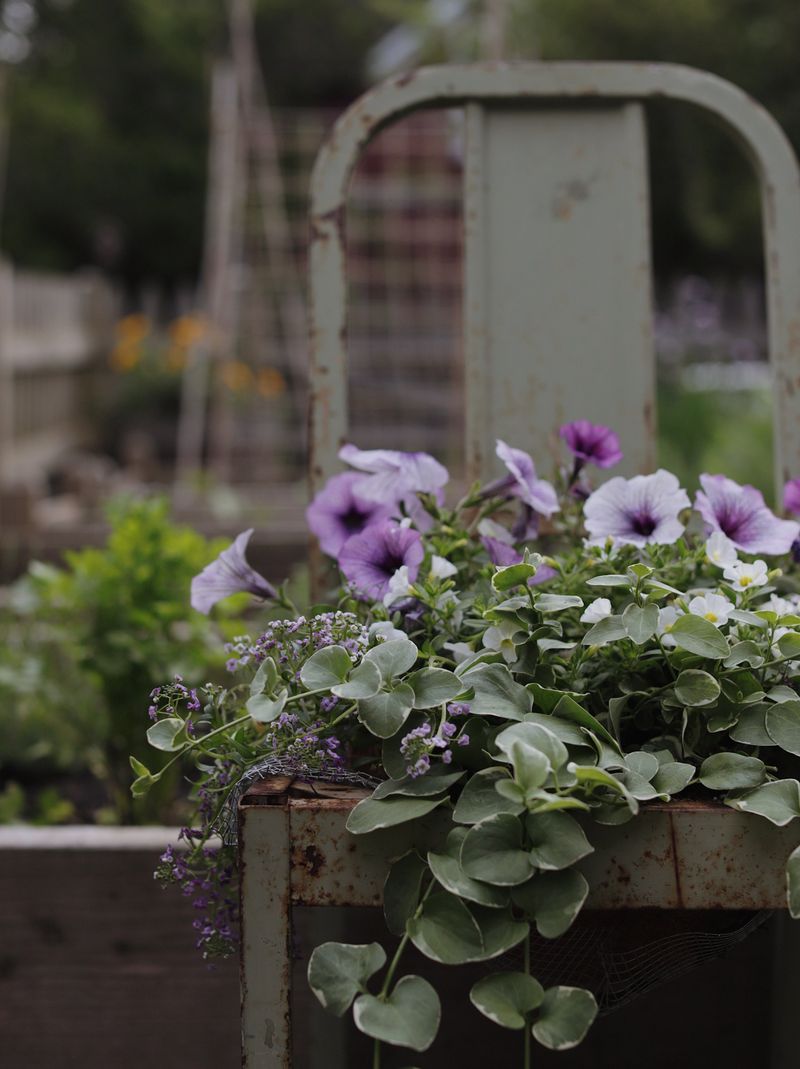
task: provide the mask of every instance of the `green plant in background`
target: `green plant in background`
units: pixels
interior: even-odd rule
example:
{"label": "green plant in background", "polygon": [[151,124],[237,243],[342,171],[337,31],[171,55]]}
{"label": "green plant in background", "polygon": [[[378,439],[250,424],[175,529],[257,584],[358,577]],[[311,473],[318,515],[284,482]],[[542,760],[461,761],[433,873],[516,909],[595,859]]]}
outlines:
{"label": "green plant in background", "polygon": [[191,577],[219,552],[219,545],[171,521],[164,500],[119,500],[110,506],[111,533],[105,546],[67,553],[65,569],[34,564],[13,594],[2,621],[4,640],[0,654],[0,722],[5,766],[24,766],[39,762],[54,769],[88,769],[107,783],[116,820],[141,823],[165,817],[176,798],[180,769],[176,767],[147,801],[130,800],[128,754],[143,753],[142,733],[147,723],[148,692],[159,682],[177,675],[215,674],[222,664],[219,626],[188,610],[187,598]]}

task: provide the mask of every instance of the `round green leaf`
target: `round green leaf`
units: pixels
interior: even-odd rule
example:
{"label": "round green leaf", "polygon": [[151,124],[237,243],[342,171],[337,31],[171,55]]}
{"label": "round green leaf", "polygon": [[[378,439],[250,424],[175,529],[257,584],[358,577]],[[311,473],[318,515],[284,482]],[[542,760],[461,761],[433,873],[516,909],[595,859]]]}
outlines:
{"label": "round green leaf", "polygon": [[398,638],[385,641],[369,650],[365,655],[365,660],[372,662],[377,666],[384,681],[388,682],[412,668],[418,657],[418,650],[414,643],[406,638]]}
{"label": "round green leaf", "polygon": [[465,690],[465,684],[452,672],[439,668],[423,668],[409,676],[406,681],[411,688],[414,694],[413,704],[415,709],[426,709],[436,707],[450,701]]}
{"label": "round green leaf", "polygon": [[524,722],[513,724],[503,730],[496,736],[495,743],[496,747],[510,758],[512,745],[518,741],[523,742],[546,755],[553,769],[559,770],[567,761],[569,757],[568,749],[550,726],[544,726],[538,722],[531,722],[526,719]]}
{"label": "round green leaf", "polygon": [[701,670],[687,669],[680,673],[675,684],[675,692],[678,699],[683,705],[690,707],[704,706],[713,703],[719,697],[721,690],[719,682],[708,673]]}
{"label": "round green leaf", "polygon": [[490,716],[514,720],[522,720],[524,715],[530,711],[532,702],[531,694],[522,686],[515,682],[506,665],[494,664],[481,664],[462,676],[463,685],[474,689],[474,697],[470,702],[471,712],[476,716]]}
{"label": "round green leaf", "polygon": [[308,984],[323,1007],[338,1016],[342,1016],[347,1010],[355,997],[368,981],[386,963],[386,955],[380,944],[354,945],[332,942],[321,944],[312,952],[308,967]]}
{"label": "round green leaf", "polygon": [[766,783],[735,798],[727,798],[726,803],[736,809],[747,812],[751,812],[764,817],[778,826],[785,826],[800,815],[800,783],[792,778]]}
{"label": "round green leaf", "polygon": [[337,684],[330,688],[332,693],[344,699],[364,699],[369,698],[377,694],[381,687],[382,679],[379,669],[372,661],[364,660],[352,670],[344,683]]}
{"label": "round green leaf", "polygon": [[598,1007],[592,992],[579,988],[561,986],[550,988],[545,992],[538,1018],[532,1029],[534,1037],[546,1048],[558,1051],[566,1050],[576,1046],[583,1040],[597,1014]]}
{"label": "round green leaf", "polygon": [[544,753],[522,741],[517,740],[511,746],[511,760],[516,782],[527,792],[541,787],[546,781],[551,771],[550,761]]}
{"label": "round green leaf", "polygon": [[536,599],[535,604],[536,610],[542,613],[557,612],[572,608],[579,608],[583,607],[583,599],[576,595],[559,595],[547,593],[542,593]]}
{"label": "round green leaf", "polygon": [[427,1050],[433,1042],[438,1031],[441,1015],[441,1008],[439,998],[433,986],[421,977],[410,975],[401,978],[390,995],[384,1000],[368,994],[361,995],[356,999],[353,1010],[355,1024],[362,1033],[391,1045],[405,1047],[418,1051]]}
{"label": "round green leaf", "polygon": [[482,960],[484,948],[480,930],[468,907],[456,896],[444,890],[436,890],[425,899],[421,912],[410,918],[407,924],[408,935],[418,950],[426,956],[441,963],[453,965]]}
{"label": "round green leaf", "polygon": [[717,660],[723,660],[730,654],[730,647],[728,641],[715,625],[701,617],[690,613],[678,617],[671,629],[670,634],[675,640],[678,647],[705,658]]}
{"label": "round green leaf", "polygon": [[425,798],[391,797],[383,800],[368,798],[358,803],[349,816],[346,824],[347,830],[354,834],[365,834],[378,829],[395,826],[423,816],[430,812],[444,801],[446,797]]}
{"label": "round green leaf", "polygon": [[516,586],[527,584],[528,579],[535,575],[537,569],[534,565],[524,562],[508,566],[497,568],[491,579],[492,587],[499,592],[506,591]]}
{"label": "round green leaf", "polygon": [[324,647],[317,651],[306,661],[301,670],[300,675],[301,682],[308,690],[317,690],[330,689],[334,686],[344,682],[353,667],[352,660],[344,647],[337,645]]}
{"label": "round green leaf", "polygon": [[501,796],[495,788],[495,784],[504,781],[512,782],[507,769],[500,767],[491,767],[475,773],[467,782],[456,804],[453,816],[454,821],[463,824],[476,824],[488,817],[500,814],[518,815],[523,812],[525,807],[521,802]]}
{"label": "round green leaf", "polygon": [[392,796],[423,797],[431,797],[449,789],[465,775],[464,770],[449,771],[447,765],[435,764],[426,774],[416,777],[406,776],[400,779],[391,779],[383,782],[373,791],[372,798],[380,799]]}
{"label": "round green leaf", "polygon": [[792,700],[769,706],[766,712],[765,727],[768,734],[773,743],[786,751],[795,755],[800,755],[800,701]]}
{"label": "round green leaf", "polygon": [[146,735],[149,743],[155,748],[162,751],[171,752],[179,750],[185,745],[188,740],[184,739],[177,741],[177,737],[184,727],[184,721],[179,718],[166,718],[158,721],[148,728]]}
{"label": "round green leaf", "polygon": [[658,771],[659,765],[658,759],[651,753],[644,751],[636,751],[625,754],[625,761],[628,768],[634,771],[645,780],[649,782],[652,780]]}
{"label": "round green leaf", "polygon": [[779,639],[777,644],[782,657],[787,658],[796,658],[800,657],[800,634],[794,631],[790,631]]}
{"label": "round green leaf", "polygon": [[593,851],[581,827],[575,819],[566,812],[549,812],[547,813],[530,813],[526,819],[527,831],[533,845],[529,855],[533,865],[542,870],[558,870],[566,868]]}
{"label": "round green leaf", "polygon": [[591,627],[582,638],[582,645],[589,646],[601,646],[617,640],[628,638],[628,633],[620,615],[611,615],[600,620]]}
{"label": "round green leaf", "polygon": [[654,604],[650,603],[643,605],[631,604],[626,607],[622,614],[622,623],[629,637],[638,645],[644,644],[656,633],[659,615],[658,607]]}
{"label": "round green leaf", "polygon": [[412,688],[403,682],[392,690],[384,690],[369,698],[358,701],[358,718],[373,735],[385,739],[394,735],[405,722],[411,712],[414,698]]}
{"label": "round green leaf", "polygon": [[252,719],[260,723],[269,723],[275,720],[282,712],[288,698],[288,691],[284,688],[274,698],[264,694],[254,694],[246,701],[246,707]]}
{"label": "round green leaf", "polygon": [[515,919],[510,908],[492,909],[475,904],[469,908],[480,929],[484,948],[481,960],[488,960],[506,953],[529,936],[529,923]]}
{"label": "round green leaf", "polygon": [[774,745],[773,741],[766,728],[766,714],[769,707],[766,703],[759,703],[752,706],[748,706],[740,715],[736,724],[730,731],[730,736],[733,740],[746,745],[757,746],[770,746]]}
{"label": "round green leaf", "polygon": [[513,1029],[521,1029],[525,1027],[527,1015],[541,1004],[545,992],[538,982],[528,974],[509,972],[493,974],[482,979],[475,983],[470,992],[470,1001],[483,1015],[502,1027]]}
{"label": "round green leaf", "polygon": [[437,882],[447,891],[463,899],[491,908],[502,908],[508,904],[508,892],[504,889],[475,880],[465,874],[460,864],[460,853],[463,840],[467,833],[466,828],[454,828],[448,835],[444,853],[429,852],[427,859],[430,870]]}
{"label": "round green leaf", "polygon": [[589,891],[589,885],[583,876],[572,868],[561,871],[537,873],[530,881],[512,890],[512,899],[535,923],[539,934],[546,938],[557,938],[567,931],[577,916],[585,901]]}
{"label": "round green leaf", "polygon": [[764,763],[757,758],[733,753],[717,753],[705,759],[700,768],[698,778],[703,785],[712,790],[730,790],[756,787],[764,782],[766,771]]}
{"label": "round green leaf", "polygon": [[531,861],[527,852],[522,847],[522,827],[518,817],[502,813],[484,820],[471,828],[465,837],[461,849],[460,860],[462,868],[469,877],[499,886],[512,886],[523,882],[530,877],[532,869]]}
{"label": "round green leaf", "polygon": [[665,762],[659,769],[652,781],[653,788],[660,794],[676,795],[686,788],[695,775],[695,768],[691,764],[680,762]]}

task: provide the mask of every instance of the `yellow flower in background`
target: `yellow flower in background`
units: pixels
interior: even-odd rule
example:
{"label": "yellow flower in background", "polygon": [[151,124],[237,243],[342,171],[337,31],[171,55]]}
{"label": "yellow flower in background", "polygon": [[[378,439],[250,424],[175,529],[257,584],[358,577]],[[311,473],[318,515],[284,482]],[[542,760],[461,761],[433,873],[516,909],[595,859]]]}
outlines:
{"label": "yellow flower in background", "polygon": [[142,314],[132,314],[122,318],[117,322],[115,330],[116,336],[116,341],[109,358],[110,366],[119,373],[125,373],[130,371],[140,363],[143,355],[143,343],[150,333],[151,325],[149,318]]}
{"label": "yellow flower in background", "polygon": [[223,384],[232,392],[238,393],[250,389],[253,384],[253,373],[247,364],[238,360],[224,362],[220,367],[220,376]]}
{"label": "yellow flower in background", "polygon": [[206,318],[197,312],[180,316],[171,323],[168,329],[169,338],[173,346],[185,350],[200,341],[206,334],[208,330],[208,323]]}
{"label": "yellow flower in background", "polygon": [[285,377],[277,368],[267,367],[259,370],[256,377],[258,391],[264,398],[273,398],[281,395],[287,391],[287,383]]}

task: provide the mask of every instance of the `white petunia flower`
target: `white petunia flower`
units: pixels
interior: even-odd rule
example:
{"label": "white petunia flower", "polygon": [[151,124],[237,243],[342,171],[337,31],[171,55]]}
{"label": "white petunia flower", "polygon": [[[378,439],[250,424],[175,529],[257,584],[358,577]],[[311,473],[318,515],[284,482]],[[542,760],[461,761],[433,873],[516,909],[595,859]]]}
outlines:
{"label": "white petunia flower", "polygon": [[383,599],[384,605],[388,607],[398,600],[407,597],[411,594],[411,584],[407,565],[401,565],[394,573],[389,581],[388,589]]}
{"label": "white petunia flower", "polygon": [[485,648],[500,652],[508,664],[512,663],[517,659],[516,646],[514,636],[521,633],[521,629],[518,623],[514,621],[503,621],[496,625],[490,626],[483,635],[482,641]]}
{"label": "white petunia flower", "polygon": [[763,603],[758,607],[773,612],[779,617],[800,614],[800,608],[797,595],[792,595],[788,598],[781,597],[773,593],[766,602]]}
{"label": "white petunia flower", "polygon": [[734,564],[738,558],[736,547],[732,541],[721,531],[714,531],[706,542],[705,547],[707,559],[713,564],[721,568],[725,568]]}
{"label": "white petunia flower", "polygon": [[659,609],[657,629],[657,633],[665,647],[674,647],[677,643],[670,633],[675,623],[680,616],[684,615],[683,611],[676,606],[672,605],[668,605]]}
{"label": "white petunia flower", "polygon": [[432,556],[430,573],[431,577],[439,579],[445,579],[457,573],[457,567],[445,558],[437,555]]}
{"label": "white petunia flower", "polygon": [[750,588],[766,585],[768,578],[768,569],[765,561],[759,559],[751,563],[737,561],[724,569],[724,577],[729,580],[735,589],[743,592]]}
{"label": "white petunia flower", "polygon": [[708,594],[693,597],[690,601],[688,607],[691,614],[699,616],[719,627],[727,623],[731,612],[735,607],[727,598],[718,594]]}
{"label": "white petunia flower", "polygon": [[453,660],[458,664],[472,656],[473,652],[472,648],[467,642],[457,642],[455,643],[444,643],[443,648],[449,650],[453,656]]}
{"label": "white petunia flower", "polygon": [[580,622],[594,624],[611,615],[612,609],[610,599],[600,597],[595,600],[587,606],[580,618]]}

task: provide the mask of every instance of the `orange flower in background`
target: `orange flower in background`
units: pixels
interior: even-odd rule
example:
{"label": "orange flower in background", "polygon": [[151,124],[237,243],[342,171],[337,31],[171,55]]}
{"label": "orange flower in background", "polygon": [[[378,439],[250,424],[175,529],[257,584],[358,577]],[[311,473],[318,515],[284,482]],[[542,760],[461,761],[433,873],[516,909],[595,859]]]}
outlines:
{"label": "orange flower in background", "polygon": [[151,332],[151,324],[149,318],[142,314],[131,314],[119,320],[115,327],[116,341],[109,358],[110,365],[116,371],[122,373],[129,372],[139,364],[143,356],[142,348],[145,340]]}
{"label": "orange flower in background", "polygon": [[169,325],[168,332],[170,343],[165,356],[166,364],[171,371],[181,371],[186,366],[190,350],[207,336],[209,329],[208,319],[197,312],[180,316]]}
{"label": "orange flower in background", "polygon": [[253,384],[253,372],[247,364],[238,360],[232,360],[221,364],[219,372],[223,385],[232,392],[239,393],[251,388]]}
{"label": "orange flower in background", "polygon": [[277,368],[267,367],[259,370],[256,378],[258,391],[264,398],[271,398],[278,397],[287,391],[287,383],[285,377]]}

